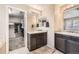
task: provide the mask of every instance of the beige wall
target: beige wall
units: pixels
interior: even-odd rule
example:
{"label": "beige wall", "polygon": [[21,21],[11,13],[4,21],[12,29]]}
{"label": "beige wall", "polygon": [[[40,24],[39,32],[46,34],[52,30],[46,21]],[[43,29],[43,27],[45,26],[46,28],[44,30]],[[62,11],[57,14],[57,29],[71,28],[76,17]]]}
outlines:
{"label": "beige wall", "polygon": [[[35,30],[36,26],[35,28],[36,24],[36,16],[34,15],[31,15],[27,16],[27,31],[29,32]],[[34,28],[32,30],[32,25],[34,25]]]}
{"label": "beige wall", "polygon": [[61,10],[61,6],[59,5],[55,5],[54,8],[54,30],[55,32],[60,31],[62,30],[63,24],[63,10]]}

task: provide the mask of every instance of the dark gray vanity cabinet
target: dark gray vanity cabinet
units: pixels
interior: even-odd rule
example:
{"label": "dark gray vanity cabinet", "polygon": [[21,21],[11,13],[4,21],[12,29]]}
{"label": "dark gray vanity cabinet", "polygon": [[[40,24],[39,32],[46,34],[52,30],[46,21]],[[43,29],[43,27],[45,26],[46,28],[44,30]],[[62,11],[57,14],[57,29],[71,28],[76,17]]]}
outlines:
{"label": "dark gray vanity cabinet", "polygon": [[59,50],[64,53],[67,53],[66,48],[66,44],[68,39],[71,39],[71,37],[67,35],[57,34],[55,32],[55,48]]}
{"label": "dark gray vanity cabinet", "polygon": [[55,34],[55,48],[65,53],[66,52],[65,49],[66,39],[64,39],[64,36],[59,34]]}
{"label": "dark gray vanity cabinet", "polygon": [[72,36],[72,39],[68,40],[67,39],[67,44],[66,49],[67,47],[67,53],[70,54],[79,54],[79,37]]}
{"label": "dark gray vanity cabinet", "polygon": [[30,51],[34,50],[43,46],[47,44],[47,32],[42,32],[44,33],[39,33],[29,34],[28,32],[27,36],[28,40],[27,38],[27,42],[28,46],[27,44],[29,51]]}
{"label": "dark gray vanity cabinet", "polygon": [[73,36],[62,34],[55,33],[55,48],[59,50],[64,53],[69,54],[79,54],[79,37],[75,36]]}

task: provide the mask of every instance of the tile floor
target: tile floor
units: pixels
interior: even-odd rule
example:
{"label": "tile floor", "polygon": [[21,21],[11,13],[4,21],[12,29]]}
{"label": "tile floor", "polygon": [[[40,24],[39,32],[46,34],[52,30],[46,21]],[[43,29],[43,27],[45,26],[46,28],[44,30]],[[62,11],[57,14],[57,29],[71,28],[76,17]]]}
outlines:
{"label": "tile floor", "polygon": [[52,54],[65,54],[57,50]]}
{"label": "tile floor", "polygon": [[29,52],[27,48],[23,47],[24,48],[17,49],[13,51],[10,51],[9,55],[10,54],[28,54]]}
{"label": "tile floor", "polygon": [[19,37],[15,38],[10,38],[9,43],[9,48],[10,46],[9,51],[15,50],[19,48],[21,48],[25,46],[23,37]]}
{"label": "tile floor", "polygon": [[[19,49],[16,49],[17,50],[11,51],[9,54],[63,54],[63,53],[57,50],[55,50],[45,46],[45,47],[40,48],[31,52],[28,51],[28,49],[24,47]],[[46,48],[46,49],[45,49]],[[44,50],[45,50],[45,51]],[[53,52],[53,53],[52,53]]]}

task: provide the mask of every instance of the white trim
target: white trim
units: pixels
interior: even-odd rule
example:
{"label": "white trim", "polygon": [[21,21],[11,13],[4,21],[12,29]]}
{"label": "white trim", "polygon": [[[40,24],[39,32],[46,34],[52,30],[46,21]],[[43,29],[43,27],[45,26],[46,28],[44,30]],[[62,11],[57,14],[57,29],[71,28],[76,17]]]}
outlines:
{"label": "white trim", "polygon": [[7,26],[6,29],[7,27],[6,34],[6,53],[9,53],[9,16],[8,18],[9,13],[8,8],[10,8],[18,10],[24,12],[24,26],[25,24],[24,31],[25,31],[24,34],[25,46],[27,49],[27,11],[16,7],[10,6],[6,6],[6,21],[7,19],[6,26]]}
{"label": "white trim", "polygon": [[9,31],[8,33],[9,28],[9,24],[7,23],[9,23],[8,12],[8,7],[6,7],[6,14],[5,12],[6,16],[6,22],[7,20],[6,25],[6,53],[10,52],[9,51],[9,46],[8,48],[9,44],[9,38],[8,40],[9,36]]}

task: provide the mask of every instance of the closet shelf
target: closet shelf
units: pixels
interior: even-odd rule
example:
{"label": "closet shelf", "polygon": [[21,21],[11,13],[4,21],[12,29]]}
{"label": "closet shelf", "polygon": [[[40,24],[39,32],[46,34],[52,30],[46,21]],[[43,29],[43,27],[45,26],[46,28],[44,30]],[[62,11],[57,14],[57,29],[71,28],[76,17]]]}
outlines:
{"label": "closet shelf", "polygon": [[9,23],[9,25],[14,25],[14,23]]}

